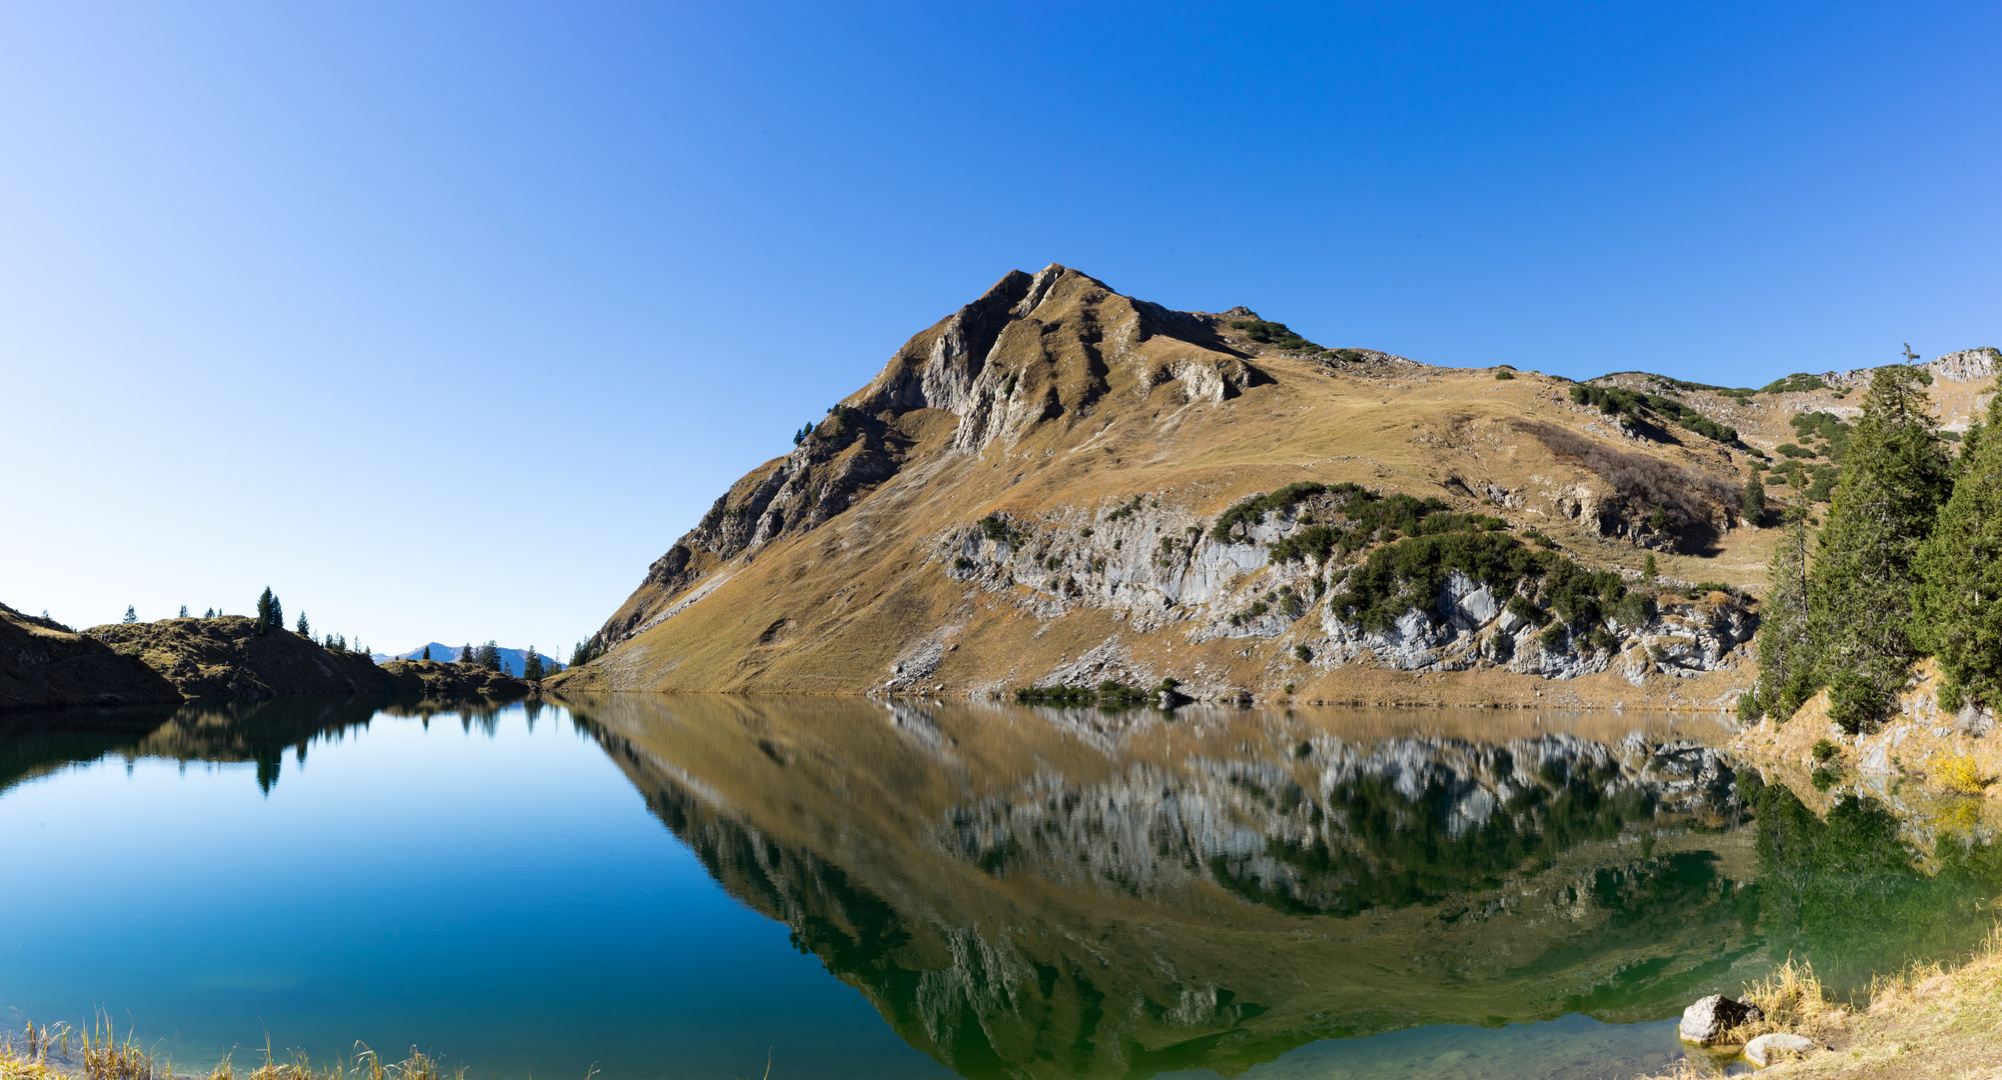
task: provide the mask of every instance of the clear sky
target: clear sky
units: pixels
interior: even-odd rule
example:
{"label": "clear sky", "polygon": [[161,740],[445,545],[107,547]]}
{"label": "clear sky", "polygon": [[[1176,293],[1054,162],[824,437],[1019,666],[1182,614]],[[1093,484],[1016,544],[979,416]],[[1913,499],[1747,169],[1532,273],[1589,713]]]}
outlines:
{"label": "clear sky", "polygon": [[1367,346],[1449,366],[1509,363],[1581,377],[1638,367],[1731,386],[1895,360],[1903,341],[1926,355],[2002,342],[2002,5],[1970,4],[1525,3],[1449,4],[916,3],[49,3],[0,1],[0,601],[80,625],[217,605],[242,614],[266,584],[319,627],[387,649],[489,638],[568,655],[733,479],[789,447],[789,433],[867,380],[902,341],[1016,269],[1061,262],[1167,306],[1214,311],[1242,303],[1329,346]]}

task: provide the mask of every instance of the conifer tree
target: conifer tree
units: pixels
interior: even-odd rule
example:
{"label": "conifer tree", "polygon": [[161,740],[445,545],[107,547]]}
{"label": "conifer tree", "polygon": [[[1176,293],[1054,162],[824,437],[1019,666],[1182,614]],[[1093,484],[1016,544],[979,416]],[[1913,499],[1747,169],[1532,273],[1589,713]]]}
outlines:
{"label": "conifer tree", "polygon": [[283,631],[284,626],[284,619],[282,607],[278,597],[273,593],[271,597],[270,620],[269,625],[271,629]]}
{"label": "conifer tree", "polygon": [[523,678],[532,681],[538,681],[544,677],[544,668],[542,660],[536,652],[532,644],[525,654]]}
{"label": "conifer tree", "polygon": [[256,613],[254,623],[256,633],[260,635],[267,633],[272,624],[272,617],[274,598],[268,585],[260,595],[256,603]]}
{"label": "conifer tree", "polygon": [[206,619],[212,619],[216,617],[214,608],[210,608],[205,610],[203,618]]}
{"label": "conifer tree", "polygon": [[468,643],[463,645],[457,663],[470,664],[474,660],[472,646]]}
{"label": "conifer tree", "polygon": [[[1967,700],[1990,709],[2002,706],[2002,439],[1976,437],[1970,432],[1970,453],[1963,455],[1963,470],[1917,558],[1918,587],[1914,599],[1911,631],[1914,642],[1938,658],[1943,677],[1939,698],[1942,708],[1957,709]],[[2002,394],[1990,401],[1986,428],[1991,434],[2002,420]]]}
{"label": "conifer tree", "polygon": [[429,645],[427,644],[423,650],[421,658],[425,661],[429,661],[432,659]]}
{"label": "conifer tree", "polygon": [[1740,515],[1745,523],[1756,527],[1763,524],[1766,510],[1766,500],[1763,479],[1757,472],[1752,472],[1744,483],[1741,495]]}
{"label": "conifer tree", "polygon": [[1758,640],[1759,681],[1740,703],[1740,717],[1749,721],[1766,714],[1784,723],[1816,689],[1817,681],[1810,630],[1808,556],[1810,519],[1805,504],[1797,501],[1788,511],[1784,523],[1785,532],[1770,562],[1771,591],[1763,606]]}
{"label": "conifer tree", "polygon": [[307,615],[302,610],[297,620],[296,629],[297,634],[312,641],[312,634],[309,621]]}
{"label": "conifer tree", "polygon": [[135,607],[128,604],[128,608],[121,621],[125,624],[134,624],[137,620]]}
{"label": "conifer tree", "polygon": [[1907,364],[1879,368],[1863,401],[1863,414],[1851,436],[1809,577],[1811,624],[1823,682],[1830,688],[1830,718],[1852,733],[1883,714],[1891,694],[1904,684],[1915,650],[1909,634],[1915,557],[1951,487],[1950,469],[1923,386],[1927,374]]}
{"label": "conifer tree", "polygon": [[189,618],[187,606],[184,604],[180,605],[178,617],[181,618]]}

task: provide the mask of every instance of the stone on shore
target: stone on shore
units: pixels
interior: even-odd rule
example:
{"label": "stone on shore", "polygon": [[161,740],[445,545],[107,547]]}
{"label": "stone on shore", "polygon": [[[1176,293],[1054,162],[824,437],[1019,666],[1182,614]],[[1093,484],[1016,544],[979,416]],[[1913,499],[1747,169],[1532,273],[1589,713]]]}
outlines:
{"label": "stone on shore", "polygon": [[1801,1036],[1783,1033],[1772,1033],[1758,1036],[1746,1044],[1744,1055],[1755,1064],[1764,1067],[1799,1055],[1803,1055],[1819,1047],[1813,1040]]}
{"label": "stone on shore", "polygon": [[1719,993],[1701,999],[1685,1010],[1680,1026],[1681,1039],[1701,1044],[1717,1042],[1727,1030],[1744,1022],[1763,1019],[1765,1014],[1758,1007],[1727,998]]}

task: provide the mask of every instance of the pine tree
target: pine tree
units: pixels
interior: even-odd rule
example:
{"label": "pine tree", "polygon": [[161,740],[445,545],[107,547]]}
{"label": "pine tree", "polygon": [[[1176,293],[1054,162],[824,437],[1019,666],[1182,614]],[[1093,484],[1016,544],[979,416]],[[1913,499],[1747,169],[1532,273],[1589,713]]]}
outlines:
{"label": "pine tree", "polygon": [[184,604],[180,606],[178,616],[180,618],[185,618],[189,617],[187,606]]}
{"label": "pine tree", "polygon": [[273,607],[273,595],[268,585],[260,595],[256,603],[256,613],[254,623],[255,632],[260,635],[265,634],[271,626],[271,618]]}
{"label": "pine tree", "polygon": [[[1944,677],[1939,697],[1942,708],[1957,709],[1968,699],[1986,708],[2002,707],[2002,439],[1971,436],[1971,456],[1963,455],[1964,469],[1917,558],[1918,581],[1911,631],[1914,642],[1937,657]],[[1991,434],[2002,420],[2002,394],[1989,403],[1987,428]]]}
{"label": "pine tree", "polygon": [[427,662],[432,659],[429,645],[428,644],[423,648],[422,659]]}
{"label": "pine tree", "polygon": [[1771,591],[1762,607],[1760,632],[1758,638],[1759,680],[1754,689],[1740,703],[1740,717],[1749,721],[1766,714],[1784,723],[1815,690],[1817,683],[1810,629],[1808,555],[1810,520],[1804,503],[1796,502],[1788,511],[1784,523],[1785,532],[1770,562]]}
{"label": "pine tree", "polygon": [[1654,583],[1658,575],[1658,567],[1655,555],[1651,552],[1645,556],[1642,574],[1644,583],[1650,585]]}
{"label": "pine tree", "polygon": [[270,615],[269,628],[282,631],[284,627],[283,607],[275,593],[271,595]]}
{"label": "pine tree", "polygon": [[134,624],[137,620],[135,607],[128,604],[128,608],[121,621],[125,624]]}
{"label": "pine tree", "polygon": [[205,609],[203,619],[211,619],[215,618],[215,611],[213,608]]}
{"label": "pine tree", "polygon": [[527,651],[524,661],[523,679],[533,681],[538,681],[544,677],[544,667],[542,661],[532,644]]}
{"label": "pine tree", "polygon": [[312,634],[309,621],[306,614],[301,610],[296,626],[296,631],[299,635],[312,641]]}
{"label": "pine tree", "polygon": [[1744,483],[1741,495],[1740,516],[1745,523],[1756,527],[1763,524],[1766,510],[1766,500],[1763,479],[1757,472],[1752,472]]}
{"label": "pine tree", "polygon": [[501,671],[502,663],[496,639],[490,639],[488,643],[481,646],[477,656],[477,662],[481,667],[491,671]]}
{"label": "pine tree", "polygon": [[1822,682],[1830,688],[1830,718],[1851,732],[1883,714],[1891,695],[1904,684],[1915,650],[1909,634],[1915,557],[1951,487],[1950,469],[1923,386],[1927,374],[1907,364],[1878,368],[1863,402],[1863,414],[1850,438],[1809,579],[1809,609]]}
{"label": "pine tree", "polygon": [[457,662],[464,664],[470,664],[474,660],[472,646],[468,643],[463,646]]}

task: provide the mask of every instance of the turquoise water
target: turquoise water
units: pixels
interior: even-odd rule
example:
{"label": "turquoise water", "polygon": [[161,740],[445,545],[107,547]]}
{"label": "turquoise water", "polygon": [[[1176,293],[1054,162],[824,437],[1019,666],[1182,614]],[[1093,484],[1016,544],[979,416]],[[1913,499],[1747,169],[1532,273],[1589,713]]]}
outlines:
{"label": "turquoise water", "polygon": [[1665,1068],[1680,1055],[1671,1018],[1700,993],[1734,989],[1791,952],[1854,984],[1882,966],[1966,947],[1979,937],[1998,876],[1987,846],[1921,869],[1891,817],[1861,801],[1820,817],[1791,797],[1724,775],[1678,740],[1705,732],[1683,721],[1553,715],[1481,720],[1353,712],[1125,714],[1007,707],[887,708],[870,703],[627,696],[562,706],[465,707],[305,699],[229,709],[120,710],[14,717],[0,736],[0,826],[8,886],[0,895],[0,1004],[10,1025],[111,1015],[187,1069],[264,1047],[351,1056],[359,1039],[393,1059],[415,1045],[481,1076],[736,1077],[772,1077],[1391,1076],[1612,1076]]}

